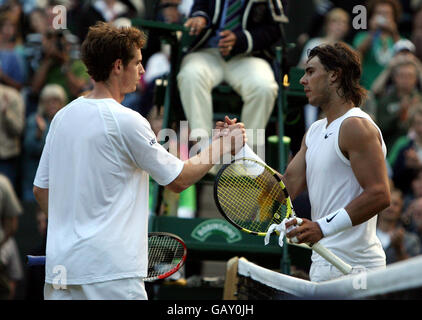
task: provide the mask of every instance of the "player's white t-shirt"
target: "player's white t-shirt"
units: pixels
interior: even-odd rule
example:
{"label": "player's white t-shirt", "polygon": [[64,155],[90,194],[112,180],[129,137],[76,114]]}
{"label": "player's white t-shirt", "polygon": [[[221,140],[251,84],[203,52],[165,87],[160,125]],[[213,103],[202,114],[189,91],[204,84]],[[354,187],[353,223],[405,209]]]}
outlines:
{"label": "player's white t-shirt", "polygon": [[[381,132],[369,115],[358,108],[353,108],[327,126],[327,118],[314,122],[306,134],[305,142],[307,147],[306,158],[306,178],[311,207],[312,220],[315,221],[339,209],[343,208],[363,191],[354,174],[349,161],[342,153],[339,146],[339,133],[342,122],[349,117],[359,117],[367,119]],[[380,242],[376,235],[377,216],[374,217],[363,223],[333,235],[321,239],[320,243],[337,255],[346,262],[353,266],[361,266],[367,268],[374,268],[385,266],[385,255]],[[313,263],[329,264],[321,256],[313,251],[312,258]],[[382,145],[384,156],[386,155],[386,148],[383,140]]]}
{"label": "player's white t-shirt", "polygon": [[62,284],[64,279],[67,284],[85,284],[132,277],[145,277],[147,273],[148,195],[149,175],[161,185],[168,185],[179,175],[183,168],[183,162],[167,152],[157,141],[148,121],[138,113],[117,103],[114,99],[88,99],[80,97],[59,111],[53,119],[35,178],[34,185],[49,189],[49,207],[46,258],[46,282]]}

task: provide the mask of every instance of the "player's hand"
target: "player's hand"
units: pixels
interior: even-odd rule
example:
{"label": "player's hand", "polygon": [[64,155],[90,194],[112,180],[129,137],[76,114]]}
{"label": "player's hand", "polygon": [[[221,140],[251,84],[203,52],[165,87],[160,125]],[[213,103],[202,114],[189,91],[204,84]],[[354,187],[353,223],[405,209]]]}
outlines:
{"label": "player's hand", "polygon": [[207,22],[205,18],[201,16],[199,16],[197,17],[189,18],[184,25],[185,27],[189,28],[190,32],[188,33],[191,35],[199,35],[206,26]]}
{"label": "player's hand", "polygon": [[230,124],[231,125],[235,124],[237,122],[237,118],[236,118],[231,119],[227,116],[226,115],[224,121],[217,121],[216,124],[215,129],[213,132],[213,140],[218,138],[222,136],[226,136],[230,133],[229,132],[228,128]]}
{"label": "player's hand", "polygon": [[230,30],[225,30],[220,33],[220,37],[221,37],[218,44],[219,49],[222,56],[226,56],[229,55],[236,43],[237,39],[236,34],[234,33]]}
{"label": "player's hand", "polygon": [[223,137],[223,144],[227,144],[229,141],[230,145],[230,150],[232,155],[234,155],[238,153],[247,141],[246,135],[246,131],[243,123],[239,122],[240,123],[235,123],[227,126],[229,132],[227,137]]}
{"label": "player's hand", "polygon": [[[317,222],[314,222],[305,218],[302,218],[303,221],[302,224],[286,234],[289,239],[296,237],[299,243],[310,243],[312,244],[317,242],[324,237],[323,236],[322,232]],[[298,220],[294,219],[286,223],[286,229],[290,228],[289,227],[297,225],[297,221]]]}

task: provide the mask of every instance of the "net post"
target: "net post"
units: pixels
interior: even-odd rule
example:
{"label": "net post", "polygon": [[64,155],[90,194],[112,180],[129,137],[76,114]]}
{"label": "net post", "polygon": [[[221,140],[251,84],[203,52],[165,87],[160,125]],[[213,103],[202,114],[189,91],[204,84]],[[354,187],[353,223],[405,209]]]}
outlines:
{"label": "net post", "polygon": [[234,257],[227,261],[226,272],[226,273],[223,296],[223,300],[237,300],[237,292],[238,276],[237,274],[239,257]]}

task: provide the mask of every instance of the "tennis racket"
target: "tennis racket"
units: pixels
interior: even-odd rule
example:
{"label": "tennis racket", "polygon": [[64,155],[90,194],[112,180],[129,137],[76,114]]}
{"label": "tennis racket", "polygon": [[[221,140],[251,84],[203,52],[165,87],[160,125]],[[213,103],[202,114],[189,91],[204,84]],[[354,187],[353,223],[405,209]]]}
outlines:
{"label": "tennis racket", "polygon": [[[148,234],[148,276],[142,280],[149,282],[160,279],[164,279],[170,276],[176,272],[184,265],[187,254],[187,248],[183,240],[174,234],[162,232],[153,232]],[[34,256],[28,255],[26,261],[29,266],[45,265],[45,256]]]}
{"label": "tennis racket", "polygon": [[[241,158],[233,160],[230,164],[223,165],[218,173],[214,185],[214,196],[217,207],[226,220],[239,229],[250,234],[261,236],[265,236],[269,228],[273,224],[280,224],[284,218],[295,217],[299,225],[303,222],[296,216],[291,199],[285,186],[277,173],[271,167],[253,159]],[[302,244],[299,246],[305,246],[312,249],[340,270],[343,274],[348,274],[352,271],[352,267],[339,258],[326,248],[319,243],[312,244]]]}

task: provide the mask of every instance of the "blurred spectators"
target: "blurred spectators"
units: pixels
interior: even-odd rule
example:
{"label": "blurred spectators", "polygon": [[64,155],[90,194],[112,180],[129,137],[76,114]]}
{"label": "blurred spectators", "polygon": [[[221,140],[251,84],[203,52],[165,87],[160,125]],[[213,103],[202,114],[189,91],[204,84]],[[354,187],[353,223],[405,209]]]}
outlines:
{"label": "blurred spectators", "polygon": [[[315,9],[309,25],[306,32],[299,35],[297,41],[299,46],[302,46],[311,39],[319,36],[323,31],[324,21],[329,11],[335,8],[340,8],[347,12],[348,14],[352,14],[353,8],[357,5],[361,5],[364,3],[360,0],[350,0],[346,1],[342,0],[313,0],[313,2]],[[352,27],[349,33],[346,38],[346,42],[350,42],[353,38],[355,31]]]}
{"label": "blurred spectators", "polygon": [[10,179],[16,191],[17,185],[18,158],[21,153],[21,140],[24,128],[25,118],[25,113],[24,102],[20,93],[14,88],[0,84],[0,172],[6,175]]}
{"label": "blurred spectators", "polygon": [[413,22],[412,36],[411,37],[412,41],[415,45],[416,49],[415,53],[419,60],[422,61],[422,4],[421,4],[418,11],[417,12],[414,17]]}
{"label": "blurred spectators", "polygon": [[304,68],[307,60],[309,51],[316,46],[323,44],[333,44],[339,41],[343,41],[349,30],[350,15],[344,10],[340,8],[334,8],[329,11],[325,17],[324,28],[324,34],[323,36],[310,39],[306,44],[302,52],[301,58],[298,65],[299,68]]}
{"label": "blurred spectators", "polygon": [[393,55],[393,46],[400,38],[398,26],[402,10],[399,0],[370,0],[368,3],[368,31],[362,31],[357,33],[353,40],[353,45],[362,56],[362,69],[363,69],[361,82],[364,87],[369,90],[376,77],[380,74],[391,59]]}
{"label": "blurred spectators", "polygon": [[15,22],[11,11],[6,11],[0,10],[0,82],[19,90],[24,86],[26,73],[22,47],[19,46],[17,41],[18,37],[18,26]]}
{"label": "blurred spectators", "polygon": [[409,127],[409,114],[416,105],[422,102],[422,92],[418,88],[418,69],[415,63],[411,61],[404,61],[396,64],[391,71],[393,83],[389,91],[378,99],[376,109],[376,119],[381,130],[388,149],[389,151],[395,142],[399,137],[407,134]]}
{"label": "blurred spectators", "polygon": [[[324,36],[310,39],[303,48],[302,55],[298,64],[298,67],[304,69],[308,56],[309,51],[316,46],[323,44],[333,44],[339,41],[343,41],[349,30],[349,25],[350,17],[348,13],[344,10],[340,8],[335,8],[328,12],[325,18],[324,29]],[[316,107],[309,104],[304,106],[305,127],[306,129],[316,120],[318,119],[319,108]]]}
{"label": "blurred spectators", "polygon": [[372,93],[377,97],[378,97],[388,92],[392,85],[392,69],[400,63],[407,61],[413,62],[417,68],[417,85],[418,89],[422,89],[422,64],[419,59],[415,55],[415,45],[409,40],[405,39],[401,39],[393,46],[394,55],[388,65],[380,75],[376,79],[373,84],[371,88]]}
{"label": "blurred spectators", "polygon": [[394,189],[391,192],[391,203],[389,207],[380,212],[378,216],[377,235],[380,240],[386,255],[386,262],[389,264],[399,261],[404,260],[417,255],[421,253],[421,244],[419,239],[416,235],[405,230],[401,224],[401,217],[403,206],[403,200],[401,191]]}
{"label": "blurred spectators", "polygon": [[410,113],[409,122],[409,133],[404,135],[397,140],[388,156],[388,161],[393,171],[393,176],[392,178],[396,187],[400,189],[405,195],[411,193],[412,184],[412,180],[416,177],[418,172],[422,169],[422,104],[418,104]]}
{"label": "blurred spectators", "polygon": [[0,173],[0,299],[13,299],[15,295],[16,283],[23,278],[23,274],[22,267],[17,246],[15,240],[13,238],[18,228],[18,216],[22,214],[22,208],[18,199],[8,178]]}
{"label": "blurred spectators", "polygon": [[40,95],[40,99],[37,112],[32,113],[27,120],[24,140],[22,186],[22,199],[25,201],[35,201],[35,199],[32,191],[34,178],[38,165],[50,124],[54,116],[61,108],[67,104],[67,97],[65,91],[60,85],[54,84],[49,84],[44,87]]}
{"label": "blurred spectators", "polygon": [[90,26],[94,25],[98,21],[102,21],[111,22],[122,17],[132,18],[137,17],[143,17],[145,13],[145,6],[143,0],[126,0],[122,1],[114,0],[97,0],[93,1],[75,0],[71,0],[68,9],[68,22],[70,31],[78,37],[81,43],[83,42]]}
{"label": "blurred spectators", "polygon": [[[411,230],[418,236],[420,241],[422,242],[422,197],[421,197],[414,199],[409,206],[408,211],[408,215],[410,216],[411,224]],[[422,250],[420,252],[422,255]]]}
{"label": "blurred spectators", "polygon": [[[61,85],[65,90],[67,95],[72,99],[77,98],[86,88],[89,83],[89,77],[86,71],[86,67],[79,58],[79,44],[77,38],[66,30],[59,30],[49,29],[42,37],[41,42],[28,44],[36,51],[32,57],[37,60],[30,63],[35,67],[31,82],[32,92],[37,93],[41,91],[42,87],[47,84],[54,83]],[[40,60],[36,59],[40,55]]]}

